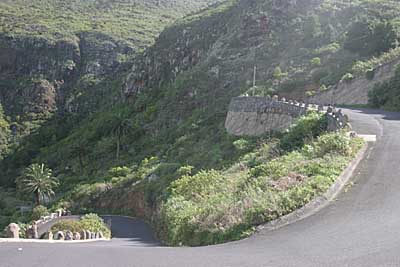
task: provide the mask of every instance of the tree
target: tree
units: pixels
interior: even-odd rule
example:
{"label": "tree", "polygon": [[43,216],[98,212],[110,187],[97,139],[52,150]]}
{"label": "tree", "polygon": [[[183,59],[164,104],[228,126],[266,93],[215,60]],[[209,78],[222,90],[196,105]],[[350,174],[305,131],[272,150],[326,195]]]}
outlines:
{"label": "tree", "polygon": [[2,105],[0,103],[0,159],[7,153],[9,140],[10,136],[10,126],[8,122],[5,117]]}
{"label": "tree", "polygon": [[278,65],[274,70],[273,75],[274,79],[278,81],[280,85],[282,79],[288,76],[288,73],[286,72],[282,72],[281,68]]}
{"label": "tree", "polygon": [[88,151],[87,147],[88,145],[86,141],[79,141],[72,147],[72,151],[71,152],[73,156],[77,156],[79,161],[80,170],[82,173],[84,166],[83,158],[86,156]]}
{"label": "tree", "polygon": [[18,186],[21,192],[29,193],[33,193],[35,196],[36,205],[39,206],[44,198],[54,196],[54,190],[59,184],[58,180],[52,175],[52,170],[48,168],[43,164],[33,164],[27,167],[22,177],[18,180]]}
{"label": "tree", "polygon": [[116,159],[118,160],[120,156],[121,144],[122,138],[128,133],[131,128],[131,122],[130,120],[125,118],[122,113],[116,113],[113,118],[112,125],[112,133],[113,135],[116,139]]}
{"label": "tree", "polygon": [[282,73],[282,71],[280,67],[278,65],[274,70],[273,77],[278,80],[281,79]]}
{"label": "tree", "polygon": [[394,26],[389,22],[384,22],[386,21],[376,23],[370,22],[364,20],[353,23],[347,34],[347,39],[345,40],[344,47],[345,49],[358,54],[364,56],[378,55],[384,52],[386,52],[395,47],[398,41],[398,37]]}

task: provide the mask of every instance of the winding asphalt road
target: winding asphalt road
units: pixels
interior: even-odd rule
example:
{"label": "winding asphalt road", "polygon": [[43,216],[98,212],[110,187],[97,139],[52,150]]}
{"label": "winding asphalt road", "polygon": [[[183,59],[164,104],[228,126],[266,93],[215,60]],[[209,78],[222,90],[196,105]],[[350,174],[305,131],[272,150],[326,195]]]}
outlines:
{"label": "winding asphalt road", "polygon": [[117,237],[113,241],[82,244],[34,244],[20,243],[0,244],[0,267],[15,267],[38,266],[44,267],[63,266],[99,267],[104,266],[120,267],[141,266],[172,266],[176,267],[215,266],[237,267],[264,266],[325,266],[358,266],[362,267],[393,266],[400,266],[400,113],[393,113],[370,110],[345,110],[352,120],[353,128],[360,133],[377,135],[377,143],[369,147],[366,157],[359,166],[353,178],[354,185],[348,188],[330,205],[316,214],[301,221],[271,232],[261,232],[245,240],[217,246],[194,248],[173,248],[163,247],[152,237],[150,229],[142,222],[126,218],[112,217],[112,229],[123,229],[113,234]]}

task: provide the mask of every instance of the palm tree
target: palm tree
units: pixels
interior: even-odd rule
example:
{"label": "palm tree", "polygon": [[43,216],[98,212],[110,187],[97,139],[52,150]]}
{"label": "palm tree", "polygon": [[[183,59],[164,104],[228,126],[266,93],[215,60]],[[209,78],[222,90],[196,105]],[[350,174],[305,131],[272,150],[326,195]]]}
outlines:
{"label": "palm tree", "polygon": [[32,193],[35,195],[36,205],[40,206],[41,200],[46,197],[50,197],[55,194],[53,190],[59,185],[58,181],[52,174],[52,170],[48,168],[43,164],[33,164],[27,167],[22,177],[18,180],[19,187],[22,192],[28,193]]}
{"label": "palm tree", "polygon": [[125,119],[122,113],[118,113],[114,115],[114,116],[112,124],[112,133],[116,139],[116,156],[117,160],[119,159],[120,155],[121,145],[121,141],[122,137],[126,135],[129,131],[131,127],[132,127],[131,122],[129,119]]}

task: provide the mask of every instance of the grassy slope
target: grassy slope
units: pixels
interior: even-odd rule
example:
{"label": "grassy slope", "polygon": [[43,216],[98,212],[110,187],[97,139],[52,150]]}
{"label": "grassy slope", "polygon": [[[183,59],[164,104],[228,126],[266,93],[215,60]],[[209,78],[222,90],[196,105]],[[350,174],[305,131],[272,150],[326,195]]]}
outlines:
{"label": "grassy slope", "polygon": [[[313,141],[301,139],[296,135],[289,133],[277,141],[264,143],[245,155],[235,165],[220,171],[203,171],[194,175],[184,175],[178,180],[172,183],[168,190],[170,195],[162,204],[160,214],[161,222],[157,222],[159,233],[169,245],[209,245],[239,239],[247,236],[254,231],[254,227],[287,214],[303,206],[326,191],[334,182],[360,148],[363,141],[346,137],[345,133],[323,133]],[[323,117],[316,114],[311,114],[306,117],[301,118],[292,129],[292,133],[307,130],[312,134],[312,128],[323,121]],[[285,151],[281,154],[276,153],[285,141],[293,143],[297,140],[307,143],[290,152]]]}
{"label": "grassy slope", "polygon": [[75,0],[66,2],[59,0],[35,0],[31,1],[23,0],[3,1],[0,4],[0,32],[11,35],[27,35],[42,36],[51,40],[63,38],[74,38],[75,33],[84,32],[97,31],[113,37],[128,41],[135,47],[143,48],[151,44],[164,27],[179,17],[204,6],[213,1],[177,1],[173,4],[168,4],[168,1],[162,1],[160,6],[156,5],[157,1],[111,1],[89,0]]}

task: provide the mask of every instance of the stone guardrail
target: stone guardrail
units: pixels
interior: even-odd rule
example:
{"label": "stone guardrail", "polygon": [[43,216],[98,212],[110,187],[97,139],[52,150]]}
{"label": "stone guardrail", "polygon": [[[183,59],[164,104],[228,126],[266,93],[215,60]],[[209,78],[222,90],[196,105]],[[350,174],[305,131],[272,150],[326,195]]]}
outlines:
{"label": "stone guardrail", "polygon": [[[36,239],[40,238],[38,229],[39,229],[46,224],[47,224],[64,216],[68,216],[69,214],[68,212],[62,209],[58,209],[55,213],[51,213],[47,216],[43,216],[38,220],[32,222],[32,225],[28,226],[25,232],[26,237],[32,239]],[[19,224],[12,223],[6,228],[6,232],[7,238],[19,238],[21,229],[18,225]]]}
{"label": "stone guardrail", "polygon": [[[64,240],[68,241],[77,240],[104,239],[104,234],[100,232],[93,233],[87,230],[84,230],[80,232],[62,231],[58,231],[54,233],[50,230],[53,225],[58,222],[64,220],[79,220],[81,216],[71,216],[68,211],[58,209],[56,213],[52,213],[47,216],[43,216],[40,220],[35,221],[26,229],[25,233],[26,239],[39,239],[43,237],[48,240]],[[21,230],[18,224],[10,223],[6,230],[7,238],[15,239],[19,239]]]}
{"label": "stone guardrail", "polygon": [[348,116],[342,113],[342,110],[337,110],[333,107],[329,106],[327,107],[320,105],[301,102],[293,100],[288,100],[284,98],[279,99],[276,95],[272,97],[260,97],[242,96],[233,98],[229,107],[229,113],[241,112],[242,113],[255,113],[260,115],[265,114],[278,114],[287,115],[293,118],[297,118],[306,114],[309,110],[313,110],[326,113],[328,121],[328,131],[336,131],[347,127],[351,128]]}

